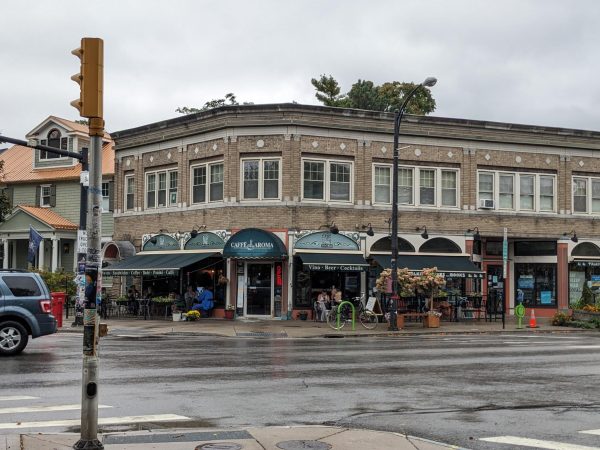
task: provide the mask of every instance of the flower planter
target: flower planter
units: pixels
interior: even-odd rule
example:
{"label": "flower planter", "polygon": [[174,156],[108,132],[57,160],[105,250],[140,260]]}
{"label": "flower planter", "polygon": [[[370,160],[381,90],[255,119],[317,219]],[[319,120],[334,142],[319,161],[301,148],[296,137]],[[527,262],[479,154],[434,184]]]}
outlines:
{"label": "flower planter", "polygon": [[174,322],[183,320],[182,319],[182,314],[181,312],[177,312],[172,314],[172,319]]}
{"label": "flower planter", "polygon": [[229,320],[233,320],[234,319],[234,315],[235,311],[234,310],[230,310],[226,309],[224,312],[224,315],[225,319]]}
{"label": "flower planter", "polygon": [[440,326],[440,317],[435,315],[425,315],[423,318],[423,327],[426,328],[439,328]]}
{"label": "flower planter", "polygon": [[594,319],[600,319],[600,312],[596,312],[580,310],[573,310],[572,316],[573,320],[584,321],[590,321]]}

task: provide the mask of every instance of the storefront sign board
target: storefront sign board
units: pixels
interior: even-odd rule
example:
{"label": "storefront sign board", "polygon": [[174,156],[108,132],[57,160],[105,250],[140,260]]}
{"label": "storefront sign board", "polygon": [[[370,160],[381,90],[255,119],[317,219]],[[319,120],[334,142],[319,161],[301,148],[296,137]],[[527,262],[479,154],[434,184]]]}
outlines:
{"label": "storefront sign board", "polygon": [[351,250],[359,250],[359,245],[352,239],[342,234],[333,234],[329,232],[316,232],[299,238],[293,247],[296,249],[307,249],[311,250],[322,249],[342,250],[346,251]]}
{"label": "storefront sign board", "polygon": [[340,265],[318,264],[306,264],[304,265],[308,270],[315,271],[334,271],[351,272],[362,271],[367,269],[369,267],[357,265]]}
{"label": "storefront sign board", "polygon": [[210,232],[202,232],[195,237],[188,240],[185,245],[185,250],[215,250],[224,248],[225,243],[223,239],[214,233]]}

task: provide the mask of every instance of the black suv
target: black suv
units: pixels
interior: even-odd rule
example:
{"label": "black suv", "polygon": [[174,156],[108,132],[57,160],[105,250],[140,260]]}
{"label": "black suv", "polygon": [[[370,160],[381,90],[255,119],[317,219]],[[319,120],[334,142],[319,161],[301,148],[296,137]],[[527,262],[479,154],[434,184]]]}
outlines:
{"label": "black suv", "polygon": [[23,351],[28,342],[29,336],[35,338],[57,332],[57,323],[55,318],[51,313],[51,298],[48,288],[39,274],[25,271],[0,269],[0,356],[15,355]]}

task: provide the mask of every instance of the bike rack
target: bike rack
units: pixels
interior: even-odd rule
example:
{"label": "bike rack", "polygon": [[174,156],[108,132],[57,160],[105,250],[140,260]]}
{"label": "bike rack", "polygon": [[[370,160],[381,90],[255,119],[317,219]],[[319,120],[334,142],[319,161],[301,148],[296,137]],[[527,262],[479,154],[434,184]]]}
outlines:
{"label": "bike rack", "polygon": [[349,304],[352,310],[352,330],[355,331],[355,308],[354,304],[349,301],[343,301],[338,305],[337,310],[337,318],[336,316],[337,322],[337,330],[340,330],[340,318],[342,306],[345,304]]}

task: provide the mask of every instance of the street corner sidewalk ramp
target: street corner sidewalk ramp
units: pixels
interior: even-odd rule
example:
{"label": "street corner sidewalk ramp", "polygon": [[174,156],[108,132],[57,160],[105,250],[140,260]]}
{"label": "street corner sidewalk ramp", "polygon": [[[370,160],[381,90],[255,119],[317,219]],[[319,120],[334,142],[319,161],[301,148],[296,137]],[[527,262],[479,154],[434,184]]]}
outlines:
{"label": "street corner sidewalk ramp", "polygon": [[[404,450],[436,450],[459,449],[457,447],[396,433],[324,426],[284,426],[231,430],[193,430],[187,429],[118,433],[110,433],[99,436],[106,450],[190,450],[194,449],[203,450],[225,449],[230,450]],[[79,434],[63,433],[61,434],[28,434],[8,436],[6,440],[0,440],[0,450],[63,450],[72,449],[73,444],[79,439]]]}

